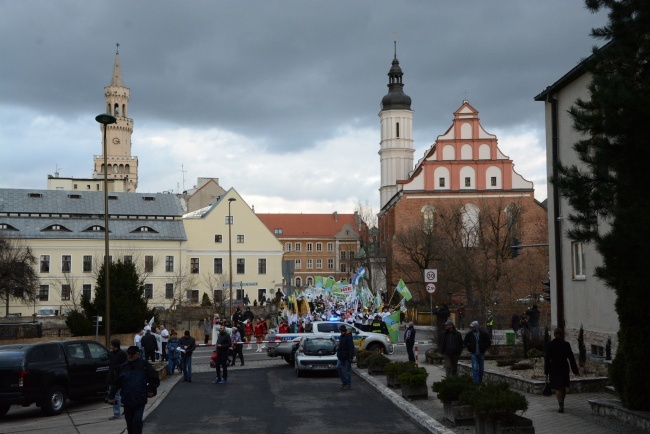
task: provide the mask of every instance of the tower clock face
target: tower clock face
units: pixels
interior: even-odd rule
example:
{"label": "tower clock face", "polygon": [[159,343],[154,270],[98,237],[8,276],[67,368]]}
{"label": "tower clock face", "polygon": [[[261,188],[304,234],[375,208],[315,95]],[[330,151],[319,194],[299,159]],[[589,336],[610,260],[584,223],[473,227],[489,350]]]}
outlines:
{"label": "tower clock face", "polygon": [[113,138],[113,140],[112,140],[114,144],[120,144],[120,139],[116,137],[117,138]]}

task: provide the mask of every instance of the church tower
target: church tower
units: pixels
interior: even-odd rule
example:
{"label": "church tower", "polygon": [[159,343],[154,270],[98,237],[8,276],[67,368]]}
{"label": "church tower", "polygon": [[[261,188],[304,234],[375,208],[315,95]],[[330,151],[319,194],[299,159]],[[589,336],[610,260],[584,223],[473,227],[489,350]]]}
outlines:
{"label": "church tower", "polygon": [[[135,192],[138,181],[138,158],[131,155],[132,145],[133,120],[128,117],[129,107],[130,90],[124,86],[119,59],[119,52],[117,50],[110,85],[104,88],[106,104],[106,113],[111,114],[117,119],[116,123],[107,126],[107,151],[108,179],[113,181],[113,191]],[[102,147],[102,155],[95,155],[93,177],[103,178],[104,169],[103,164],[103,145]],[[103,135],[103,125],[100,125],[100,131]]]}
{"label": "church tower", "polygon": [[391,67],[388,73],[389,80],[388,87],[389,91],[383,98],[381,104],[381,110],[379,114],[381,127],[380,156],[381,175],[380,198],[380,209],[382,209],[397,192],[397,180],[407,180],[413,167],[413,156],[414,150],[413,146],[411,98],[403,92],[403,84],[402,80],[403,74],[396,56],[396,42],[394,42],[395,52]]}

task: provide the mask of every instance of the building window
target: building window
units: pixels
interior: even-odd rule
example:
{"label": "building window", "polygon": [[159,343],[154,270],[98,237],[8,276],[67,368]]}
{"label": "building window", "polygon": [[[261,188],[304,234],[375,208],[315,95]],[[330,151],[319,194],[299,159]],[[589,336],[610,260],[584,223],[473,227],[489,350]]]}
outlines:
{"label": "building window", "polygon": [[193,274],[199,274],[199,258],[191,258],[190,261],[190,273]]}
{"label": "building window", "polygon": [[83,284],[82,287],[82,297],[85,298],[90,301],[90,300],[92,296],[92,285],[90,284]]}
{"label": "building window", "polygon": [[153,284],[149,283],[146,283],[144,286],[144,294],[146,299],[153,299]]}
{"label": "building window", "polygon": [[471,187],[471,179],[470,177],[466,177],[464,178],[465,182],[465,187]]}
{"label": "building window", "polygon": [[322,243],[316,243],[316,250],[317,252],[321,252],[322,250]]}
{"label": "building window", "polygon": [[40,285],[39,287],[38,300],[41,301],[48,301],[49,299],[49,285]]}
{"label": "building window", "polygon": [[396,138],[399,138],[400,136],[400,125],[398,121],[396,124]]}
{"label": "building window", "polygon": [[166,283],[165,286],[165,298],[168,299],[173,299],[174,297],[174,284],[172,283]]}
{"label": "building window", "polygon": [[340,252],[340,259],[342,260],[346,260],[347,256],[346,251],[342,250]]}
{"label": "building window", "polygon": [[322,261],[321,259],[317,259],[316,262],[316,268],[318,269],[322,269]]}
{"label": "building window", "polygon": [[313,267],[313,260],[311,259],[307,259],[307,269],[312,269]]}
{"label": "building window", "polygon": [[43,273],[49,273],[50,269],[50,256],[48,255],[41,255],[40,258],[40,272]]}
{"label": "building window", "polygon": [[214,258],[213,270],[214,274],[223,274],[223,259],[221,258]]}
{"label": "building window", "polygon": [[217,243],[222,243],[223,241],[223,236],[220,234],[215,234],[214,238],[214,242]]}
{"label": "building window", "polygon": [[[124,256],[123,257],[123,263],[126,264],[133,264],[133,259],[132,255],[126,255]],[[112,263],[112,258],[111,261]]]}
{"label": "building window", "polygon": [[313,250],[313,243],[308,243],[307,242],[306,247],[307,252],[312,252]]}
{"label": "building window", "polygon": [[237,243],[244,243],[244,235],[237,235],[236,237]]}
{"label": "building window", "polygon": [[444,177],[440,177],[439,180],[439,187],[445,187],[445,179]]}
{"label": "building window", "polygon": [[434,209],[433,207],[429,205],[430,206],[426,206],[423,212],[423,222],[424,230],[430,233],[432,230],[433,232],[434,224]]}
{"label": "building window", "polygon": [[262,288],[259,288],[258,291],[258,297],[257,299],[261,301],[261,300],[266,299],[266,289]]}
{"label": "building window", "polygon": [[301,260],[296,258],[295,263],[294,269],[301,269]]}
{"label": "building window", "polygon": [[309,287],[313,286],[313,279],[312,277],[308,277],[306,281],[306,285]]}
{"label": "building window", "polygon": [[291,242],[287,242],[286,244],[285,242],[285,251],[287,252],[291,252]]}
{"label": "building window", "polygon": [[63,273],[70,273],[71,271],[71,256],[69,255],[63,255],[62,258],[61,269]]}
{"label": "building window", "polygon": [[236,273],[239,274],[245,274],[245,259],[243,258],[237,258],[236,261]]}
{"label": "building window", "polygon": [[186,293],[187,298],[189,302],[194,303],[198,303],[199,301],[199,291],[197,290],[187,290]]}
{"label": "building window", "polygon": [[604,357],[605,355],[604,347],[603,346],[595,345],[592,344],[591,347],[591,354],[600,357]]}
{"label": "building window", "polygon": [[230,215],[232,216],[225,216],[225,224],[227,225],[231,224],[230,225],[234,224],[234,216]]}
{"label": "building window", "polygon": [[350,252],[349,250],[349,260],[354,260],[355,256],[355,252],[351,250]]}
{"label": "building window", "polygon": [[297,287],[301,287],[302,285],[302,279],[300,277],[296,277],[295,280],[295,286]]}
{"label": "building window", "polygon": [[168,272],[174,272],[174,256],[166,256],[165,263],[165,271]]}
{"label": "building window", "polygon": [[214,303],[221,303],[223,300],[223,290],[219,289],[213,291],[213,299]]}
{"label": "building window", "polygon": [[86,273],[92,272],[92,256],[90,255],[84,255],[82,264],[83,268],[83,272]]}
{"label": "building window", "polygon": [[275,228],[274,230],[274,234],[277,235],[282,235],[283,232],[281,228]]}
{"label": "building window", "polygon": [[235,300],[243,300],[245,294],[243,289],[237,289],[235,295]]}
{"label": "building window", "polygon": [[480,211],[479,207],[473,203],[469,203],[464,205],[461,212],[462,226],[462,237],[461,242],[463,247],[477,247],[479,244],[480,218],[479,220]]}
{"label": "building window", "polygon": [[145,273],[152,273],[154,268],[154,257],[151,255],[146,255],[145,258],[144,265],[144,269]]}
{"label": "building window", "polygon": [[295,251],[297,252],[301,251],[301,243],[295,243]]}
{"label": "building window", "polygon": [[585,265],[584,242],[573,242],[572,245],[573,276],[573,279],[580,280],[586,279]]}
{"label": "building window", "polygon": [[496,187],[497,185],[497,177],[491,177],[491,185],[492,187]]}
{"label": "building window", "polygon": [[71,285],[67,284],[62,284],[61,287],[61,300],[63,301],[70,300],[71,292]]}
{"label": "building window", "polygon": [[330,242],[328,242],[327,245],[327,251],[329,252],[333,252],[334,250],[334,243]]}
{"label": "building window", "polygon": [[340,266],[340,271],[343,273],[347,272],[347,265],[345,263],[341,263]]}
{"label": "building window", "polygon": [[334,269],[334,260],[332,259],[328,259],[328,269]]}
{"label": "building window", "polygon": [[258,261],[258,274],[266,274],[267,272],[267,263],[266,258],[259,258]]}

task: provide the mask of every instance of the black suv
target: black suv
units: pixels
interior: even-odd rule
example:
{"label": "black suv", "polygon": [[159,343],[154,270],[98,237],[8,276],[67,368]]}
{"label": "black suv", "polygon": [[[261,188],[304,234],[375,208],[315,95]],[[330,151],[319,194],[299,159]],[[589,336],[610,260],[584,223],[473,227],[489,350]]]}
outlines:
{"label": "black suv", "polygon": [[107,391],[106,383],[109,366],[109,350],[96,341],[72,340],[29,344],[19,344],[0,346],[0,417],[4,416],[12,405],[21,405],[26,407],[34,403],[47,415],[57,415],[63,411],[68,397],[75,398],[101,395]]}

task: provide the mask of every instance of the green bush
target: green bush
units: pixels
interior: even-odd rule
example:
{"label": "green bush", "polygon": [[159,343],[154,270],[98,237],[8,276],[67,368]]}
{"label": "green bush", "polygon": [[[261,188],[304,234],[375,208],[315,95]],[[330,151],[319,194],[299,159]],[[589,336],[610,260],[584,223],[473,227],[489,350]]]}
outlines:
{"label": "green bush", "polygon": [[390,364],[390,359],[384,355],[383,354],[373,353],[373,354],[367,357],[366,362],[367,362],[369,367],[375,368],[379,368],[383,369],[389,362]]}
{"label": "green bush", "polygon": [[377,353],[373,351],[363,350],[362,350],[355,353],[356,355],[357,365],[366,365],[367,367],[368,359],[369,357],[376,354]]}
{"label": "green bush", "polygon": [[465,390],[474,389],[478,387],[478,384],[474,382],[472,378],[466,375],[464,376],[456,376],[446,377],[439,381],[433,383],[432,390],[437,393],[438,399],[444,402],[449,402],[458,401],[460,396]]}
{"label": "green bush", "polygon": [[584,341],[584,330],[582,325],[581,324],[578,337],[577,341],[578,341],[579,356],[578,361],[580,367],[584,367],[586,362],[586,347]]}
{"label": "green bush", "polygon": [[72,310],[66,319],[65,323],[70,330],[73,336],[89,336],[95,334],[95,329],[92,320],[88,319],[85,315],[75,310]]}
{"label": "green bush", "polygon": [[402,373],[415,371],[418,369],[414,362],[392,362],[384,365],[384,371],[387,376],[399,377]]}
{"label": "green bush", "polygon": [[544,353],[536,348],[531,348],[527,353],[527,358],[532,359],[534,359],[539,358],[544,356]]}
{"label": "green bush", "polygon": [[501,367],[510,366],[518,362],[518,360],[513,358],[504,358],[496,361],[497,366]]}
{"label": "green bush", "polygon": [[535,366],[531,363],[526,361],[520,361],[510,366],[511,370],[524,370],[533,369],[534,367]]}
{"label": "green bush", "polygon": [[487,382],[480,384],[478,388],[466,390],[460,394],[459,401],[463,404],[469,405],[474,413],[483,415],[489,418],[497,418],[515,414],[518,411],[526,411],[528,408],[528,401],[524,396],[516,392],[509,390],[508,383],[497,383]]}
{"label": "green bush", "polygon": [[611,347],[612,343],[611,341],[611,337],[608,337],[605,348],[605,359],[607,360],[611,360]]}
{"label": "green bush", "polygon": [[428,374],[424,368],[417,368],[417,370],[412,372],[404,372],[398,377],[400,384],[408,386],[415,387],[419,386],[426,385],[426,381]]}

